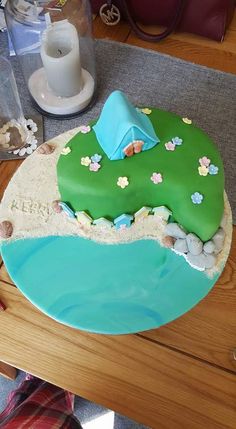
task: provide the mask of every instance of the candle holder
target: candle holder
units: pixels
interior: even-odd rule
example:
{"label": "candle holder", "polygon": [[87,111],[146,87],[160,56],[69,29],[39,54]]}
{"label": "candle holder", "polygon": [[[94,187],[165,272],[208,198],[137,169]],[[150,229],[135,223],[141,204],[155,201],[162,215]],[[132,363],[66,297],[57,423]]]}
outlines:
{"label": "candle holder", "polygon": [[63,0],[43,1],[25,0],[21,2],[17,0],[8,0],[5,9],[6,22],[13,46],[20,62],[26,83],[36,108],[44,115],[59,118],[76,116],[89,107],[93,99],[96,85],[95,63],[92,34],[92,21],[89,0]]}

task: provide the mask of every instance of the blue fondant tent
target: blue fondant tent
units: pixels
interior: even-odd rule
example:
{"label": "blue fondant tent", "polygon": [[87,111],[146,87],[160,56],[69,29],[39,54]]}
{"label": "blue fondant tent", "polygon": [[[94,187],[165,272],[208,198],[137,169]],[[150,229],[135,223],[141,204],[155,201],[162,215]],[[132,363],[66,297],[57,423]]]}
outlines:
{"label": "blue fondant tent", "polygon": [[140,140],[144,142],[142,150],[148,150],[155,146],[160,140],[156,135],[150,119],[143,113],[139,111],[132,105],[121,91],[114,91],[108,98],[104,105],[99,119],[93,128],[99,143],[102,148],[107,155],[109,159],[113,160],[122,159],[125,157],[124,149],[131,143],[136,140]]}

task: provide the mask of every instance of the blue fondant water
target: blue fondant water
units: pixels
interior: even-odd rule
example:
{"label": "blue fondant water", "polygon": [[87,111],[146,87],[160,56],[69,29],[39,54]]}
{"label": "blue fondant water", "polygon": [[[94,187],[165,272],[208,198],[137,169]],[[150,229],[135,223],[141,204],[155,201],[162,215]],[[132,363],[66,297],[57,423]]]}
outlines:
{"label": "blue fondant water", "polygon": [[174,320],[196,305],[209,291],[218,278],[209,279],[202,273],[191,268],[183,258],[179,257],[169,250],[161,247],[157,242],[150,240],[142,240],[127,244],[113,245],[103,245],[77,237],[47,237],[35,239],[20,240],[2,245],[1,251],[7,270],[18,287],[29,300],[45,313],[63,323],[85,330],[93,332],[114,334],[131,333],[155,328]]}

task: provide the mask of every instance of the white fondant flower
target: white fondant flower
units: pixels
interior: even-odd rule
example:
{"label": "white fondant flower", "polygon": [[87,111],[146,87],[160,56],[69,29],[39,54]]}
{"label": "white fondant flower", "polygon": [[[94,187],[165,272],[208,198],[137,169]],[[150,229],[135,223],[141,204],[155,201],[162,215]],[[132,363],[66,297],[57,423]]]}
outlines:
{"label": "white fondant flower", "polygon": [[86,157],[82,157],[81,160],[81,165],[86,166],[88,167],[91,163],[91,159],[87,156]]}
{"label": "white fondant flower", "polygon": [[119,177],[117,181],[117,185],[123,189],[129,185],[129,182],[127,177]]}

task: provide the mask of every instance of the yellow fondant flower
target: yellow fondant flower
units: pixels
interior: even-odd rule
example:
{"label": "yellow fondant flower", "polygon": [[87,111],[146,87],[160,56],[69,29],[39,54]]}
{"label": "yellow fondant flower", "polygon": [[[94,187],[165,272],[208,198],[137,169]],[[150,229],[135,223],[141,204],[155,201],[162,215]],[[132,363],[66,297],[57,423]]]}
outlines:
{"label": "yellow fondant flower", "polygon": [[117,185],[123,189],[129,185],[129,182],[127,177],[119,177],[117,181]]}
{"label": "yellow fondant flower", "polygon": [[203,176],[207,176],[209,171],[208,167],[207,167],[203,165],[201,166],[199,166],[198,169],[199,175]]}
{"label": "yellow fondant flower", "polygon": [[192,124],[192,120],[186,117],[184,118],[182,118],[182,121],[186,124],[190,124],[188,125]]}
{"label": "yellow fondant flower", "polygon": [[86,157],[82,157],[81,160],[81,165],[86,166],[88,167],[91,163],[91,159],[87,156]]}
{"label": "yellow fondant flower", "polygon": [[152,110],[148,108],[143,108],[142,107],[141,112],[147,115],[151,114],[152,112]]}
{"label": "yellow fondant flower", "polygon": [[71,151],[70,147],[64,147],[61,152],[62,155],[68,155]]}

